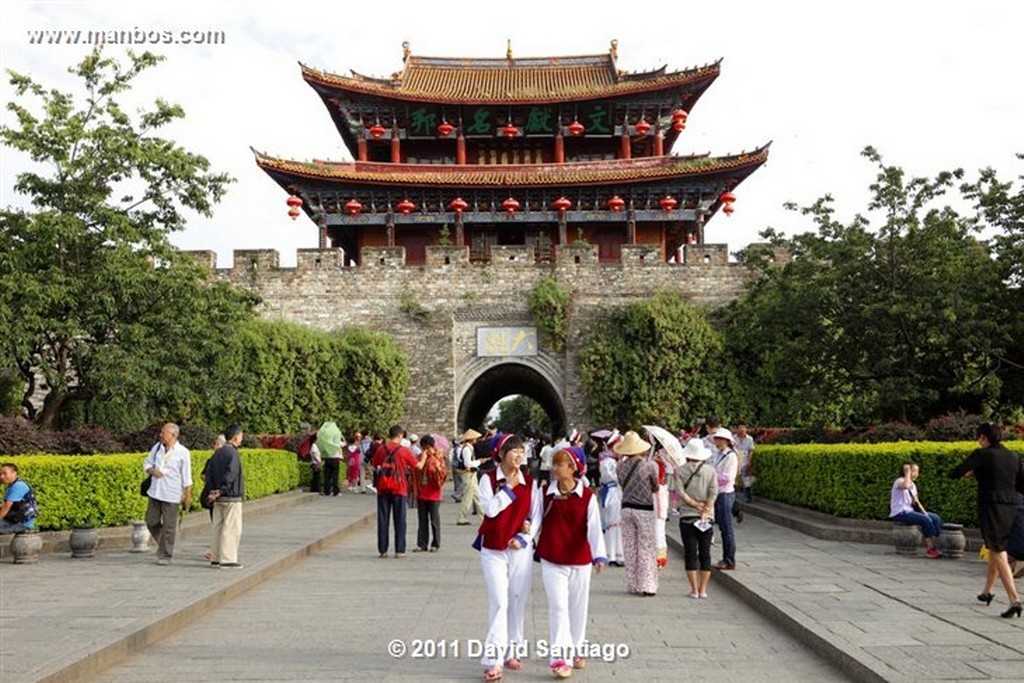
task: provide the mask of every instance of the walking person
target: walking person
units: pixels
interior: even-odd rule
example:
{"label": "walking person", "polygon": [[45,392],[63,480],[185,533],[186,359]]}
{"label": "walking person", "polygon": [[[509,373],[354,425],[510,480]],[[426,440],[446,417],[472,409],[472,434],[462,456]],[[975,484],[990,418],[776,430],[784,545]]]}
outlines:
{"label": "walking person", "polygon": [[607,562],[598,502],[586,479],[586,457],[578,447],[558,451],[552,458],[551,481],[534,500],[535,517],[539,517],[537,548],[548,604],[550,644],[551,648],[549,664],[555,678],[568,678],[574,669],[583,669],[585,665],[584,651],[592,570],[600,573]]}
{"label": "walking person", "polygon": [[641,456],[650,451],[651,445],[645,441],[633,430],[625,432],[622,440],[612,448],[623,458],[617,468],[617,475],[622,494],[622,530],[624,557],[627,576],[627,592],[651,597],[656,594],[658,587],[658,577],[654,531],[654,515],[653,494],[657,493],[659,486],[657,469],[653,462]]}
{"label": "walking person", "polygon": [[317,433],[316,443],[323,459],[323,494],[336,496],[340,494],[340,467],[344,454],[343,448],[347,445],[337,424],[331,420],[322,424]]}
{"label": "walking person", "polygon": [[162,427],[158,443],[153,446],[145,460],[143,467],[146,474],[152,478],[147,494],[148,501],[145,519],[149,532],[157,543],[157,565],[167,565],[171,562],[177,533],[179,517],[182,507],[187,509],[192,505],[191,490],[193,486],[190,451],[178,442],[179,426],[173,423],[167,423]]}
{"label": "walking person", "polygon": [[244,436],[241,427],[236,424],[231,424],[223,431],[227,443],[215,452],[209,463],[208,478],[210,489],[209,499],[213,504],[213,537],[211,566],[219,567],[223,569],[240,569],[244,566],[237,561],[243,523],[244,475],[238,448],[241,444]]}
{"label": "walking person", "polygon": [[363,456],[361,449],[362,434],[357,430],[352,436],[352,440],[344,449],[347,467],[346,472],[346,479],[347,491],[351,493],[356,493],[361,492],[360,482],[361,480],[361,468]]}
{"label": "walking person", "polygon": [[604,533],[607,555],[610,565],[620,567],[624,565],[624,553],[622,537],[622,494],[617,475],[618,457],[613,448],[622,438],[616,429],[608,440],[607,445],[601,455],[600,468],[600,492],[599,499],[604,515]]}
{"label": "walking person", "polygon": [[[748,425],[743,421],[736,422],[734,436],[736,444],[736,449],[739,456],[739,472],[743,487],[744,498],[746,503],[753,503],[752,488],[756,481],[753,466],[755,443],[754,437],[747,432]],[[739,517],[737,521],[743,521]]]}
{"label": "walking person", "polygon": [[458,473],[462,480],[462,499],[456,525],[470,525],[469,516],[481,509],[481,503],[477,477],[477,471],[482,463],[476,457],[476,444],[482,435],[474,429],[468,428],[461,437],[462,444],[461,457],[462,470]]}
{"label": "walking person", "polygon": [[980,447],[972,452],[967,459],[951,471],[950,477],[956,479],[967,476],[973,477],[977,482],[977,497],[978,515],[983,539],[988,552],[988,566],[982,593],[977,596],[977,600],[990,604],[994,597],[992,592],[996,577],[1000,579],[1010,604],[1008,609],[999,616],[1006,618],[1021,617],[1022,605],[1008,562],[1006,547],[1014,525],[1017,512],[1017,482],[1024,481],[1024,464],[1018,454],[1005,448],[1002,444],[1002,429],[993,423],[982,423],[976,430],[977,441]]}
{"label": "walking person", "polygon": [[736,569],[736,544],[732,513],[735,500],[735,482],[738,470],[738,457],[733,447],[734,440],[731,431],[720,426],[709,435],[713,442],[716,450],[709,462],[715,468],[717,475],[718,494],[714,504],[714,519],[721,532],[723,551],[722,560],[715,565],[716,569],[729,571]]}
{"label": "walking person", "polygon": [[488,595],[488,627],[481,664],[484,668],[483,681],[495,681],[501,678],[503,669],[520,670],[525,666],[518,656],[518,645],[525,643],[524,632],[525,604],[530,592],[532,580],[532,554],[530,550],[538,523],[539,510],[533,503],[537,494],[532,477],[522,471],[525,452],[521,439],[508,433],[497,447],[498,465],[483,476],[480,483],[480,499],[483,517],[474,546],[481,554],[481,564]]}
{"label": "walking person", "polygon": [[941,535],[943,520],[936,513],[926,511],[919,499],[916,484],[920,471],[917,463],[905,462],[901,467],[901,476],[896,479],[891,489],[890,508],[890,519],[897,523],[919,525],[923,533],[927,558],[939,559],[943,555],[935,546],[935,540]]}
{"label": "walking person", "polygon": [[700,438],[691,438],[682,451],[686,462],[673,475],[672,488],[679,496],[679,518],[680,534],[684,549],[684,567],[690,589],[689,598],[706,599],[712,568],[710,548],[713,532],[715,501],[718,493],[716,470],[706,463],[711,454]]}
{"label": "walking person", "polygon": [[435,445],[434,436],[426,435],[420,439],[422,467],[416,475],[420,480],[418,491],[418,520],[417,547],[414,551],[425,551],[436,552],[440,546],[440,504],[443,498],[442,487],[447,478],[448,472],[445,456]]}
{"label": "walking person", "polygon": [[405,431],[400,425],[395,425],[390,428],[388,442],[376,450],[373,460],[377,507],[378,551],[380,558],[387,558],[389,542],[389,521],[394,516],[395,558],[404,558],[406,550],[407,503],[408,485],[405,471],[420,469],[420,464],[409,449],[401,444]]}

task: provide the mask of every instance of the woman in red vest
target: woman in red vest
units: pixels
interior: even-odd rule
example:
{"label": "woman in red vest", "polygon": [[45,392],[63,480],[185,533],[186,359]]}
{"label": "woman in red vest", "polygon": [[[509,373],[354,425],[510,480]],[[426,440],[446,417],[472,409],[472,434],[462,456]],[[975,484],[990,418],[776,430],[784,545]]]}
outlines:
{"label": "woman in red vest", "polygon": [[590,487],[586,485],[586,457],[577,446],[558,451],[552,458],[551,481],[545,488],[543,498],[538,495],[534,506],[542,509],[537,547],[548,604],[550,628],[550,666],[555,678],[569,678],[573,668],[583,669],[585,660],[580,654],[585,640],[592,566],[599,573],[607,563],[605,544],[601,526],[599,504]]}
{"label": "woman in red vest", "polygon": [[480,663],[485,667],[483,681],[496,681],[502,677],[503,668],[519,670],[524,667],[519,655],[524,654],[526,643],[523,630],[526,601],[530,593],[532,578],[532,552],[533,531],[540,523],[533,517],[534,481],[521,468],[526,454],[521,438],[509,434],[502,437],[496,448],[499,466],[483,475],[479,484],[479,496],[484,518],[474,545],[481,553],[482,568],[488,595],[488,630]]}

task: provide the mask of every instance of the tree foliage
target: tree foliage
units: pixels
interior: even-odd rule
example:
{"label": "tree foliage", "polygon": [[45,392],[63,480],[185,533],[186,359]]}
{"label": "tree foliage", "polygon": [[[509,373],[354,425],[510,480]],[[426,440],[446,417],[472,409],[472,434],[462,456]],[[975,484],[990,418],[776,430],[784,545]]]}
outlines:
{"label": "tree foliage", "polygon": [[[17,123],[0,126],[0,142],[30,158],[33,167],[19,174],[13,189],[28,198],[31,209],[7,207],[0,214],[0,325],[5,330],[2,351],[15,364],[28,388],[21,403],[27,413],[45,426],[55,426],[75,403],[97,397],[98,385],[128,358],[150,357],[150,370],[163,371],[159,358],[187,352],[190,344],[202,345],[195,332],[216,338],[253,304],[247,297],[226,288],[207,288],[202,270],[170,246],[168,234],[185,226],[187,210],[208,216],[230,181],[226,175],[211,172],[207,160],[154,133],[185,115],[180,107],[158,100],[151,109],[130,116],[116,99],[131,88],[136,78],[161,60],[150,53],[130,54],[126,67],[96,49],[70,70],[82,83],[83,97],[44,87],[26,75],[8,71],[17,98],[7,105]],[[39,377],[46,397],[39,413],[29,400]],[[175,375],[173,362],[161,380],[170,386]]]}
{"label": "tree foliage", "polygon": [[531,432],[543,435],[550,435],[552,431],[551,420],[539,403],[525,395],[519,395],[500,402],[498,416],[494,423],[495,428],[503,432],[509,432],[520,434]]}
{"label": "tree foliage", "polygon": [[529,304],[537,325],[543,334],[549,341],[554,351],[561,351],[564,347],[568,331],[568,307],[571,293],[568,287],[560,283],[553,276],[547,276],[540,279],[531,291],[529,297]]}
{"label": "tree foliage", "polygon": [[901,168],[885,165],[877,152],[869,147],[863,153],[878,169],[866,215],[859,214],[846,224],[836,219],[830,195],[799,211],[813,220],[818,230],[783,240],[769,231],[766,235],[789,250],[793,260],[779,267],[752,253],[749,263],[757,272],[747,295],[729,308],[727,346],[755,420],[763,424],[811,425],[840,425],[896,420],[922,422],[932,416],[959,409],[977,412],[992,410],[1000,394],[1001,380],[996,370],[1009,339],[1002,317],[1004,282],[987,245],[979,240],[979,217],[963,214],[944,201],[962,175],[960,170],[928,178],[907,178]]}
{"label": "tree foliage", "polygon": [[677,293],[660,293],[650,300],[611,310],[595,327],[595,332],[584,342],[579,355],[580,378],[589,412],[596,424],[635,427],[662,419],[670,425],[679,427],[691,423],[696,415],[719,414],[731,387],[728,369],[722,365],[723,340],[703,311],[687,304]]}

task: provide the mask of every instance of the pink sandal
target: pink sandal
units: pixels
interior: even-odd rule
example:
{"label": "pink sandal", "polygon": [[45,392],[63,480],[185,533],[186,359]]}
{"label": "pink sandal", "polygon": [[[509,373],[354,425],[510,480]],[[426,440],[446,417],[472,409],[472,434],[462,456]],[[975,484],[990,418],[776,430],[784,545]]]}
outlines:
{"label": "pink sandal", "polygon": [[485,670],[483,676],[483,682],[490,682],[497,681],[501,679],[503,675],[502,668],[498,666],[496,666]]}
{"label": "pink sandal", "polygon": [[572,673],[572,667],[563,660],[559,660],[551,664],[551,669],[553,676],[557,679],[565,679],[570,677]]}
{"label": "pink sandal", "polygon": [[510,670],[517,671],[524,669],[524,663],[520,659],[512,657],[504,662],[504,667]]}

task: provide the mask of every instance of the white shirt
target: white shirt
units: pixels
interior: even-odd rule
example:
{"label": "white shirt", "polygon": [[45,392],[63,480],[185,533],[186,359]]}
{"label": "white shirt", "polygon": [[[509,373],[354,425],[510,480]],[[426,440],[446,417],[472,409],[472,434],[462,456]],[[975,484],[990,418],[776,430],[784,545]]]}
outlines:
{"label": "white shirt", "polygon": [[185,488],[191,488],[193,484],[191,472],[191,462],[190,451],[177,441],[170,449],[166,448],[163,443],[159,443],[151,450],[144,463],[143,467],[144,471],[154,468],[162,473],[163,477],[153,477],[148,493],[149,497],[162,502],[173,503],[181,502]]}
{"label": "white shirt", "polygon": [[462,447],[462,456],[464,469],[478,469],[480,466],[480,461],[475,458],[475,450],[472,444],[464,444]]}

